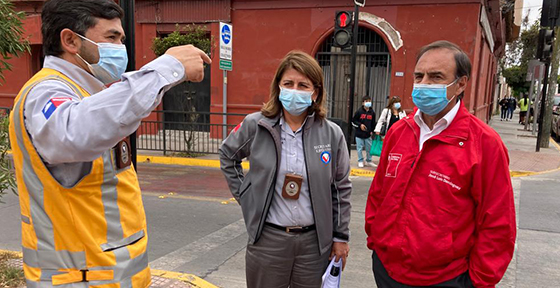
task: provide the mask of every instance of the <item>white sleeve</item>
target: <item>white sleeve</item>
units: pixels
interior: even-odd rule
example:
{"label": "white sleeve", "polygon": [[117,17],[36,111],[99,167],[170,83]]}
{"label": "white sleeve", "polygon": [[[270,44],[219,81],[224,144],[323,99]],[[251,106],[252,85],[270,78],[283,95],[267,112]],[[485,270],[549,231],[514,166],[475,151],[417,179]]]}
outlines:
{"label": "white sleeve", "polygon": [[377,133],[381,131],[381,128],[384,122],[386,122],[387,113],[388,109],[386,108],[384,108],[377,122],[376,126],[374,130],[375,133]]}
{"label": "white sleeve", "polygon": [[184,66],[172,56],[164,55],[149,63],[137,71],[125,73],[121,81],[100,92],[80,100],[70,87],[62,82],[55,80],[50,80],[40,83],[29,92],[24,108],[25,122],[26,128],[31,136],[33,144],[45,162],[51,164],[93,161],[123,138],[133,133],[139,126],[142,119],[148,116],[151,111],[159,104],[164,93],[185,79]]}

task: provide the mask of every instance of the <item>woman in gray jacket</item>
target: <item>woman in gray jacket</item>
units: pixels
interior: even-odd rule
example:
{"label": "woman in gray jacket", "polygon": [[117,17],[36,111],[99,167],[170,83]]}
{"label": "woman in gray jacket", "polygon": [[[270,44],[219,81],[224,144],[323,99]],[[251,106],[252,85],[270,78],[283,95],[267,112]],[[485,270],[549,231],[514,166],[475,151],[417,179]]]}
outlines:
{"label": "woman in gray jacket", "polygon": [[[351,183],[349,179],[349,155],[345,139],[339,126],[327,120],[323,104],[325,95],[322,70],[314,58],[303,52],[291,51],[282,61],[271,84],[270,99],[259,112],[248,115],[225,139],[220,148],[221,167],[233,195],[241,206],[249,238],[246,255],[246,275],[248,288],[277,287],[320,287],[321,278],[331,258],[342,259],[344,265],[348,254]],[[244,175],[241,163],[244,158],[250,159],[250,170]]]}

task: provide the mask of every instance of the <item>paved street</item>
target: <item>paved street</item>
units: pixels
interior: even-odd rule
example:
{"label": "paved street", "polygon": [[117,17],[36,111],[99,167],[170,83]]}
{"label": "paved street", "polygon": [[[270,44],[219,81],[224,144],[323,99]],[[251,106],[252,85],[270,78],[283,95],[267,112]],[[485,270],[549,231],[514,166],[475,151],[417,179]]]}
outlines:
{"label": "paved street", "polygon": [[[239,206],[232,200],[219,169],[211,168],[149,164],[140,163],[138,168],[148,220],[149,234],[149,254],[152,268],[194,274],[218,286],[229,288],[245,287],[244,257],[247,238]],[[560,213],[560,171],[530,176],[512,178],[518,212],[519,229],[516,254],[500,287],[553,287],[560,282]],[[352,196],[351,249],[347,267],[343,275],[342,287],[375,287],[371,270],[370,252],[365,245],[365,234],[363,230],[365,202],[371,178],[353,176],[354,191]],[[546,165],[555,165],[559,152],[552,145],[539,154],[530,151],[533,147],[526,148],[535,139],[518,135],[524,133],[513,122],[492,123],[510,148],[510,157],[517,162],[518,167],[535,165],[526,160],[536,155],[546,155],[548,159]],[[3,198],[6,204],[0,204],[0,225],[2,229],[0,236],[0,249],[20,250],[19,208],[16,197],[10,194]],[[519,159],[514,153],[522,153],[526,159]]]}

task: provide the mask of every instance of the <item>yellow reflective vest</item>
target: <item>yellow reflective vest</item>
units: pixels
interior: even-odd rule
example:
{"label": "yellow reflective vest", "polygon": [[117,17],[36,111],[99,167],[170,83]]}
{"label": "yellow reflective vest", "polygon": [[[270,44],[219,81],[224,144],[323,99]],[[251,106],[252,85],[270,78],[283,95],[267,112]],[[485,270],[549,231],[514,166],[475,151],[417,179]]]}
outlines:
{"label": "yellow reflective vest", "polygon": [[151,277],[148,265],[146,220],[137,176],[133,166],[117,170],[114,149],[107,151],[100,157],[93,161],[90,173],[72,187],[64,187],[52,176],[34,147],[24,125],[24,104],[29,91],[42,81],[55,79],[66,84],[81,98],[90,96],[87,92],[77,84],[59,72],[45,67],[26,83],[16,98],[10,117],[10,138],[14,161],[21,208],[23,264],[27,287],[145,287],[149,286]]}

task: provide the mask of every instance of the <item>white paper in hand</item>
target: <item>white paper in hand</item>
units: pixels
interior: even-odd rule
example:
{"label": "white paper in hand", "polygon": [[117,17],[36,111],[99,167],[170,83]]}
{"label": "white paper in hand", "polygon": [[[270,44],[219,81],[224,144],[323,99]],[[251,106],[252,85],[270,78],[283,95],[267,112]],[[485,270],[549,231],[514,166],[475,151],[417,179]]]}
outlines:
{"label": "white paper in hand", "polygon": [[322,284],[321,288],[339,288],[340,286],[340,282],[342,270],[342,258],[340,258],[338,262],[335,261],[336,257],[333,257],[325,272],[322,277]]}

